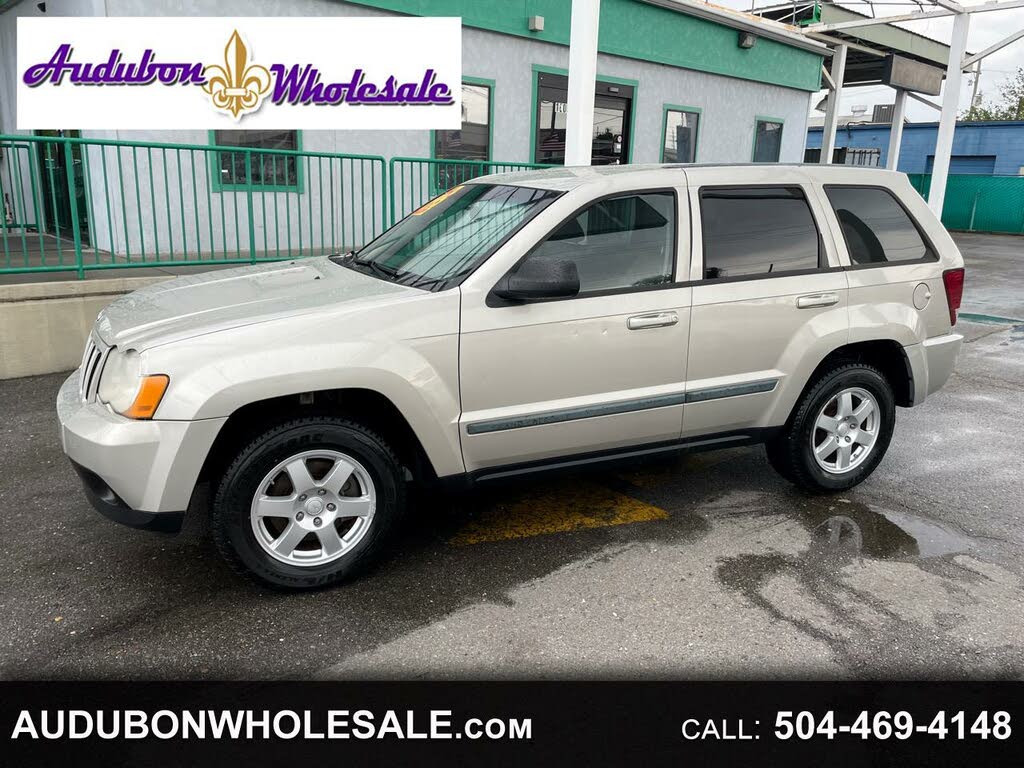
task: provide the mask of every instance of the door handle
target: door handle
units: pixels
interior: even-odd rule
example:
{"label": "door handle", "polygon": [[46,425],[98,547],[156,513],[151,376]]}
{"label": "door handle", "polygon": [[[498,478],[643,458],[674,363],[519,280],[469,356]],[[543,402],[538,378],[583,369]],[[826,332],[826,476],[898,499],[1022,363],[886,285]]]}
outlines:
{"label": "door handle", "polygon": [[839,296],[835,293],[821,293],[819,294],[811,294],[798,297],[796,303],[798,308],[804,308],[825,307],[834,305],[839,302]]}
{"label": "door handle", "polygon": [[678,323],[678,315],[674,312],[666,312],[653,314],[632,316],[627,319],[627,329],[632,330],[670,326],[674,325]]}

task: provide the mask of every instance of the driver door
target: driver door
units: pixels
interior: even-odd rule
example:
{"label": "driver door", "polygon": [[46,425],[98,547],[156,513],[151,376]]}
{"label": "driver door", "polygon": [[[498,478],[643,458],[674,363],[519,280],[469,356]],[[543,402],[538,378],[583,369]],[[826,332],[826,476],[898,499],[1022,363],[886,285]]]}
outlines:
{"label": "driver door", "polygon": [[677,285],[677,274],[687,275],[688,258],[680,265],[680,254],[689,254],[689,225],[684,192],[670,189],[623,192],[588,203],[557,225],[524,259],[571,259],[580,274],[580,293],[574,297],[517,303],[496,299],[489,286],[463,287],[460,363],[462,411],[459,430],[467,471],[545,462],[560,457],[620,451],[632,446],[675,443],[680,437],[686,373],[691,287]]}

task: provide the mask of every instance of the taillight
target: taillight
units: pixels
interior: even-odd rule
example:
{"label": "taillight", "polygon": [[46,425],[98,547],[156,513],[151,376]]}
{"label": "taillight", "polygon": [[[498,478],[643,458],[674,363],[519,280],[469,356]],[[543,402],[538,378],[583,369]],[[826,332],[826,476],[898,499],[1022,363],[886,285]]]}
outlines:
{"label": "taillight", "polygon": [[957,321],[957,313],[961,305],[964,284],[965,270],[961,268],[943,271],[943,280],[949,311],[950,321],[951,325],[955,325]]}

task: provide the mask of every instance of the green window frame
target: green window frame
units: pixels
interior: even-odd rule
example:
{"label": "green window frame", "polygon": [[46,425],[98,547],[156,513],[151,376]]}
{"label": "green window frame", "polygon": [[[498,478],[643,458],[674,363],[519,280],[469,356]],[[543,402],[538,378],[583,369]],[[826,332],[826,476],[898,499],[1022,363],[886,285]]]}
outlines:
{"label": "green window frame", "polygon": [[[775,162],[780,162],[781,157],[782,141],[784,130],[784,119],[770,116],[755,115],[752,145],[751,162],[762,162],[766,163]],[[779,152],[777,157],[773,160],[757,160],[758,129],[761,123],[779,124]]]}
{"label": "green window frame", "polygon": [[[297,192],[301,194],[304,190],[304,158],[300,155],[282,155],[275,153],[261,153],[259,148],[253,148],[252,190],[260,192]],[[295,162],[295,184],[263,184],[256,180],[256,175],[259,171],[259,160],[262,157],[265,171],[267,162],[271,164],[271,172],[276,171],[277,164]],[[210,173],[211,191],[216,192],[230,192],[248,189],[248,185],[243,181],[224,182],[222,174],[223,168],[221,152],[213,151],[208,153],[210,157]],[[295,153],[302,153],[302,130],[295,130]],[[216,130],[209,130],[208,135],[210,146],[232,146],[217,143]]]}
{"label": "green window frame", "polygon": [[[529,155],[526,162],[535,163],[536,153],[537,127],[538,118],[537,105],[539,74],[543,73],[568,76],[568,70],[564,68],[533,64],[531,78],[531,115]],[[630,86],[633,90],[633,95],[630,106],[629,133],[629,139],[626,165],[633,162],[636,132],[635,133],[639,86],[639,80],[609,76],[598,73],[595,80],[605,83]]]}
{"label": "green window frame", "polygon": [[[702,108],[665,103],[663,107],[663,115],[661,135],[661,146],[660,157],[662,163],[671,162],[696,162],[698,157],[702,117]],[[670,161],[666,159],[669,112],[675,112],[691,114],[696,116],[696,124],[694,132],[693,149],[693,160],[679,160],[677,155],[676,159]]]}

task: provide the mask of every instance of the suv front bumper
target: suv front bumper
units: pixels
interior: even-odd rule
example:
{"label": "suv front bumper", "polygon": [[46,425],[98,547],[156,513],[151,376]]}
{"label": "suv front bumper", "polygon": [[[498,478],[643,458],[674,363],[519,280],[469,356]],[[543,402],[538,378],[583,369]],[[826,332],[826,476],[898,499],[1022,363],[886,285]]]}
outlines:
{"label": "suv front bumper", "polygon": [[90,503],[105,516],[127,525],[157,530],[176,530],[188,505],[202,466],[216,437],[226,418],[188,421],[131,420],[114,413],[100,402],[82,402],[79,390],[79,372],[75,371],[63,384],[57,398],[57,409],[63,449],[82,478]]}

